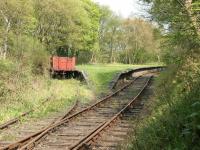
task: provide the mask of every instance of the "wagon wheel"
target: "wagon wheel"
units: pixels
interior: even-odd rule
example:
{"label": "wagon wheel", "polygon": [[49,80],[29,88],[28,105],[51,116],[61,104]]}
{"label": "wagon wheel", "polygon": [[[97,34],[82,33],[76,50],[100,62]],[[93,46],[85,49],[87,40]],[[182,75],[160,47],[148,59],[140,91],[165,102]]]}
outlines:
{"label": "wagon wheel", "polygon": [[50,78],[53,78],[54,80],[55,76],[56,76],[54,71],[52,69],[50,72]]}

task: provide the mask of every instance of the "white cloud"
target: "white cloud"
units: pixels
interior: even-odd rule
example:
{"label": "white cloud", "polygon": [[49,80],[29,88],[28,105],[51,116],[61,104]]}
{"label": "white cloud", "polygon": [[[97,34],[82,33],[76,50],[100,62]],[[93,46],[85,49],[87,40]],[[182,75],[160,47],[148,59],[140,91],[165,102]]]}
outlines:
{"label": "white cloud", "polygon": [[121,14],[123,17],[127,17],[131,14],[139,14],[142,8],[141,7],[138,3],[139,0],[92,0],[99,3],[100,4],[104,5],[108,5],[111,9],[117,13]]}

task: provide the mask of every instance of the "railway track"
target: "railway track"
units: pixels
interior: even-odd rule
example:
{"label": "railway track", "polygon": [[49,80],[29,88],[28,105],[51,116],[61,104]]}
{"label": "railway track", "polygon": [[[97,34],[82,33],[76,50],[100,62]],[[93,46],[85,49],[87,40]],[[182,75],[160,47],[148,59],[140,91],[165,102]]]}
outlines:
{"label": "railway track", "polygon": [[103,150],[116,150],[118,147],[120,142],[121,142],[126,138],[131,126],[130,119],[137,115],[141,110],[143,107],[144,100],[144,96],[141,95],[148,86],[152,77],[149,77],[144,85],[136,96],[116,114],[105,122],[104,122],[83,138],[81,139],[68,149],[73,150],[87,150],[89,149],[94,150],[98,149]]}
{"label": "railway track", "polygon": [[[32,136],[30,137],[35,137],[41,133],[43,132],[47,125],[51,125],[58,121],[63,119],[72,114],[78,109],[78,102],[77,100],[74,104],[66,113],[58,114],[56,116],[47,118],[43,120],[36,122],[37,123],[32,122],[28,122],[23,125],[25,126],[20,126],[21,128],[18,127],[18,126],[11,128],[6,127],[7,130],[6,131],[4,127],[4,129],[1,134],[8,135],[8,140],[10,135],[10,140],[8,141],[4,141],[0,140],[0,149],[2,149],[7,145],[13,145],[9,142],[12,142],[13,139],[11,138],[17,139],[22,139],[17,142],[22,143],[28,140],[27,134],[29,134]],[[13,135],[13,131],[16,137],[11,137]],[[33,126],[30,124],[33,123]],[[10,126],[9,123],[8,126]],[[14,131],[16,130],[17,132]],[[13,125],[12,123],[11,125]],[[24,138],[25,137],[27,138]]]}
{"label": "railway track", "polygon": [[[85,145],[91,145],[87,143],[89,143],[101,132],[105,130],[109,126],[123,114],[125,114],[125,111],[129,108],[131,104],[135,102],[142,93],[148,84],[151,77],[144,77],[141,75],[136,78],[129,83],[110,95],[109,95],[93,105],[82,110],[72,115],[68,116],[66,114],[60,118],[56,121],[55,121],[45,128],[15,143],[5,146],[0,149],[4,150],[19,149],[31,149],[35,147],[37,149],[75,149],[84,148]],[[91,135],[100,130],[95,136],[91,138]],[[40,142],[42,142],[37,146],[36,145]],[[43,142],[40,141],[45,138]],[[54,130],[56,132],[50,132]],[[75,142],[79,141],[78,144]],[[87,138],[90,137],[90,140]],[[131,98],[136,97],[133,99]]]}
{"label": "railway track", "polygon": [[[14,125],[19,122],[20,122],[21,119],[29,115],[39,108],[43,105],[47,103],[49,100],[48,98],[47,100],[44,100],[46,101],[42,102],[41,106],[38,106],[37,108],[29,110],[29,111],[23,113],[17,117],[14,118],[10,120],[5,122],[6,123],[0,124],[0,131],[1,131],[8,128],[13,125]],[[122,86],[123,84],[124,86],[124,82],[128,82],[126,81],[131,82],[128,80],[124,81],[123,79],[123,81],[119,79],[118,80],[118,81],[115,86],[115,90],[116,89]],[[158,69],[162,69],[162,67],[158,67]],[[156,69],[156,67],[154,67],[151,69]],[[147,67],[146,69],[148,69]]]}
{"label": "railway track", "polygon": [[34,109],[32,109],[28,111],[23,113],[17,117],[14,118],[10,120],[5,122],[6,123],[0,124],[0,131],[10,127],[11,126],[19,122],[20,122],[20,120],[24,117],[28,116],[29,115],[39,108],[40,107],[45,104],[50,100],[48,99],[46,100],[43,102],[42,102],[41,106],[38,107]]}

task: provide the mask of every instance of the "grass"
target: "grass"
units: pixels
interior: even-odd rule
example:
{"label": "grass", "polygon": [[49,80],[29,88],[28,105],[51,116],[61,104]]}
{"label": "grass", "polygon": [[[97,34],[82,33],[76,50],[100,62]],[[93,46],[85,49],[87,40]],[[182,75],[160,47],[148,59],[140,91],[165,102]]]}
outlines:
{"label": "grass", "polygon": [[93,92],[85,85],[84,85],[78,81],[71,79],[73,80],[51,80],[52,84],[52,85],[49,90],[51,91],[52,95],[51,94],[51,98],[47,104],[47,105],[42,106],[36,113],[31,116],[37,117],[41,117],[44,116],[44,117],[50,113],[55,112],[62,111],[62,110],[67,108],[74,104],[76,100],[78,100],[83,103],[85,103],[89,101],[93,98]]}
{"label": "grass", "polygon": [[[20,115],[20,114],[29,110],[33,108],[37,108],[41,105],[43,101],[49,99],[49,101],[43,105],[30,116],[36,118],[40,117],[44,117],[52,113],[60,111],[66,109],[74,103],[77,99],[83,102],[87,102],[92,99],[93,99],[95,94],[100,94],[100,93],[108,91],[108,84],[113,78],[115,74],[124,70],[154,65],[155,64],[141,65],[134,65],[112,64],[97,64],[93,65],[81,65],[77,66],[78,69],[86,71],[92,84],[92,89],[91,86],[84,85],[79,81],[73,80],[52,80],[47,77],[43,76],[35,76],[30,73],[25,67],[24,70],[17,71],[17,67],[15,65],[14,70],[12,70],[8,74],[6,65],[3,78],[0,85],[1,91],[6,91],[0,97],[1,106],[0,107],[0,124],[15,117]],[[12,77],[12,80],[9,79]],[[11,67],[13,69],[12,64]]]}
{"label": "grass", "polygon": [[[83,103],[88,101],[92,99],[93,97],[93,91],[89,90],[87,86],[83,85],[79,81],[73,80],[50,80],[46,78],[41,77],[37,79],[34,79],[34,81],[29,81],[33,83],[29,86],[26,86],[25,88],[20,91],[14,91],[17,93],[18,97],[14,98],[10,98],[14,97],[15,93],[10,93],[10,97],[7,97],[7,101],[3,102],[1,106],[0,113],[0,123],[2,123],[15,117],[20,115],[22,113],[34,108],[37,110],[32,115],[31,113],[31,117],[36,117],[34,118],[43,117],[48,115],[51,113],[57,112],[67,108],[72,105],[78,99]],[[41,103],[48,99],[48,101],[43,105]]]}
{"label": "grass", "polygon": [[143,67],[150,66],[154,66],[159,65],[154,63],[154,64],[139,65],[135,65],[117,64],[95,64],[81,65],[77,66],[77,68],[84,71],[88,74],[89,78],[89,79],[93,85],[94,90],[98,93],[105,92],[108,88],[109,83],[114,77],[117,73],[127,69],[131,69]]}

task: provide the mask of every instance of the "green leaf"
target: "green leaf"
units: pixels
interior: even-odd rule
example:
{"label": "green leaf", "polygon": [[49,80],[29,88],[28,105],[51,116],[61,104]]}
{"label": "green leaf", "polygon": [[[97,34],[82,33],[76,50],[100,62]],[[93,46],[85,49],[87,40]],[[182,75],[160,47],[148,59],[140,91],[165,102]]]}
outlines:
{"label": "green leaf", "polygon": [[198,101],[194,103],[190,106],[195,107],[200,106],[200,102]]}
{"label": "green leaf", "polygon": [[200,125],[195,126],[198,127],[196,128],[200,130]]}
{"label": "green leaf", "polygon": [[199,115],[199,113],[195,112],[193,113],[188,117],[193,118]]}

